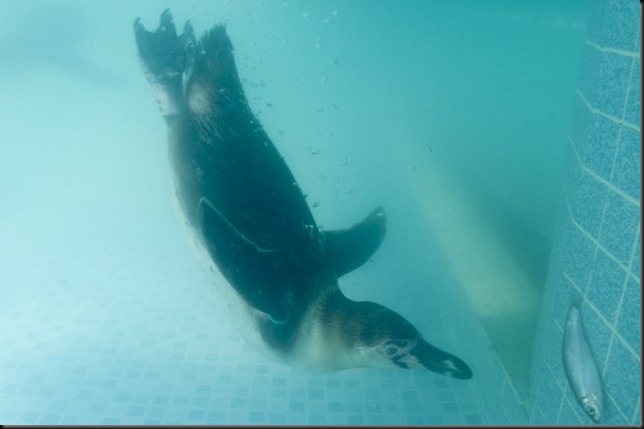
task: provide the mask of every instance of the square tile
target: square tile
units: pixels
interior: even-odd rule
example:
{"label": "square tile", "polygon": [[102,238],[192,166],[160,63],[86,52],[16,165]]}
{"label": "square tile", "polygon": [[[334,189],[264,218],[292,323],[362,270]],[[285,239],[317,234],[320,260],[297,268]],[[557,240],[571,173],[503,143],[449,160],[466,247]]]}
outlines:
{"label": "square tile", "polygon": [[344,411],[344,403],[339,401],[332,401],[327,403],[327,408],[329,412],[334,413],[340,413]]}
{"label": "square tile", "polygon": [[[586,38],[603,47],[626,51],[632,51],[636,39],[639,32],[640,10],[635,2],[627,0],[609,0],[592,2],[591,3],[587,28]],[[619,32],[614,30],[619,28]]]}
{"label": "square tile", "polygon": [[157,420],[162,423],[164,417],[166,413],[166,407],[160,406],[153,406],[148,408],[147,407],[146,418],[147,419]]}
{"label": "square tile", "polygon": [[622,343],[616,336],[612,343],[607,365],[603,380],[605,388],[609,395],[613,397],[617,406],[623,415],[628,416],[632,416],[640,400],[641,384],[641,370],[640,363],[626,347]]}
{"label": "square tile", "polygon": [[581,315],[582,326],[583,326],[593,355],[596,360],[597,364],[600,369],[604,367],[610,342],[612,337],[612,331],[611,329],[590,306],[583,305]]}
{"label": "square tile", "polygon": [[347,417],[347,424],[352,425],[361,425],[365,424],[363,416],[359,414],[349,414]]}
{"label": "square tile", "polygon": [[[570,134],[571,143],[573,146],[568,156],[568,164],[577,162],[577,155],[581,161],[584,159],[591,128],[594,115],[590,107],[584,101],[581,94],[575,93],[574,96],[573,113]],[[570,164],[566,169],[566,176],[570,170]]]}
{"label": "square tile", "polygon": [[325,414],[319,413],[309,413],[307,417],[308,424],[313,425],[323,425],[327,424],[327,417]]}
{"label": "square tile", "polygon": [[635,205],[621,197],[619,194],[611,191],[608,196],[606,207],[604,213],[599,240],[602,245],[617,259],[626,266],[628,266],[633,248],[634,237],[636,236],[638,226],[640,218],[640,211]]}
{"label": "square tile", "polygon": [[546,419],[544,415],[541,411],[541,409],[535,407],[535,411],[532,414],[531,420],[530,421],[530,425],[537,426],[544,426],[548,424],[548,420]]}
{"label": "square tile", "polygon": [[596,253],[595,258],[590,277],[587,297],[595,306],[602,315],[611,323],[615,322],[617,315],[617,309],[623,292],[626,276],[626,272],[600,248]]}
{"label": "square tile", "polygon": [[627,282],[618,317],[617,326],[617,331],[625,340],[633,350],[639,351],[641,346],[641,286],[639,280],[638,282],[630,276]]}
{"label": "square tile", "polygon": [[631,425],[640,426],[641,426],[641,403],[638,407],[634,416],[630,422]]}
{"label": "square tile", "polygon": [[542,414],[546,419],[546,425],[553,425],[557,424],[558,413],[559,413],[561,402],[563,398],[563,390],[555,380],[549,371],[546,371],[541,377],[543,385],[540,391],[540,401],[538,405]]}
{"label": "square tile", "polygon": [[145,406],[133,406],[128,409],[127,416],[134,417],[138,417],[144,415],[145,410]]}
{"label": "square tile", "polygon": [[615,425],[624,426],[627,424],[627,420],[622,414],[615,402],[613,398],[604,396],[604,405],[603,416],[601,419],[600,423],[604,425]]}
{"label": "square tile", "polygon": [[565,398],[562,402],[562,404],[557,421],[557,425],[561,425],[570,426],[580,425],[581,423],[575,412],[572,408],[572,406]]}
{"label": "square tile", "polygon": [[640,275],[641,265],[641,231],[638,231],[637,238],[631,263],[630,271],[633,276],[639,281],[641,281]]}
{"label": "square tile", "polygon": [[[565,325],[569,308],[571,304],[578,295],[579,293],[572,283],[565,276],[561,275],[559,279],[553,280],[554,296],[551,309],[552,313],[552,319],[562,332],[565,327]],[[581,290],[581,295],[585,294],[585,290]]]}
{"label": "square tile", "polygon": [[566,327],[560,327],[551,321],[548,325],[546,332],[544,358],[546,364],[550,371],[547,375],[548,377],[551,373],[556,383],[563,389],[566,384],[566,378],[561,355],[563,340],[563,329]]}
{"label": "square tile", "polygon": [[603,52],[590,45],[585,45],[579,80],[580,89],[593,108],[601,111],[617,119],[621,119],[631,71],[631,58],[620,55],[609,51]]}
{"label": "square tile", "polygon": [[[571,413],[575,415],[578,422],[577,425],[590,425],[594,424],[593,420],[590,417],[579,403],[575,396],[574,392],[569,385],[565,392],[564,399],[564,403],[566,403],[566,407],[562,408],[562,413]],[[565,416],[564,419],[574,421],[574,418],[571,416]]]}
{"label": "square tile", "polygon": [[[624,120],[641,128],[641,60],[638,56],[638,58],[633,58],[632,73],[630,81],[630,88],[628,93],[624,117]],[[635,46],[639,48],[639,44]]]}
{"label": "square tile", "polygon": [[[583,144],[585,149],[581,158],[582,164],[596,174],[609,181],[612,167],[612,162],[616,152],[619,130],[619,125],[608,118],[598,113],[593,113],[586,125]],[[595,208],[591,206],[590,209]]]}
{"label": "square tile", "polygon": [[616,157],[613,169],[611,181],[616,187],[638,201],[640,200],[641,192],[641,137],[640,133],[627,127],[621,127],[621,130]]}
{"label": "square tile", "polygon": [[562,263],[564,271],[580,290],[585,290],[586,288],[590,273],[589,267],[592,262],[595,249],[595,245],[581,230],[574,226],[564,231],[564,242],[562,252]]}
{"label": "square tile", "polygon": [[582,171],[577,187],[570,192],[571,196],[570,207],[573,219],[593,237],[598,237],[604,207],[608,193],[608,189],[605,185],[590,174]]}
{"label": "square tile", "polygon": [[206,416],[206,421],[210,424],[221,424],[225,421],[226,417],[226,414],[224,410],[209,410]]}

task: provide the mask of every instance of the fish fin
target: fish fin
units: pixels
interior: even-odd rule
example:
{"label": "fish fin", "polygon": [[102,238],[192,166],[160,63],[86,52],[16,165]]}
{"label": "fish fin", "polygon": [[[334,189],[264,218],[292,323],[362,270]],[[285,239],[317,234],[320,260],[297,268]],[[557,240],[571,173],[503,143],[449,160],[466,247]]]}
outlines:
{"label": "fish fin", "polygon": [[288,299],[289,295],[289,285],[271,274],[275,271],[271,268],[279,265],[280,253],[276,250],[263,248],[244,235],[211,203],[205,198],[201,198],[197,210],[201,222],[200,226],[205,245],[211,257],[233,287],[249,305],[268,315],[273,323],[278,324],[285,323],[289,317]]}
{"label": "fish fin", "polygon": [[379,206],[369,213],[366,218],[347,229],[334,231],[322,231],[324,247],[324,258],[338,277],[348,273],[362,265],[372,256],[379,247],[383,240],[386,232],[386,217],[383,209]]}

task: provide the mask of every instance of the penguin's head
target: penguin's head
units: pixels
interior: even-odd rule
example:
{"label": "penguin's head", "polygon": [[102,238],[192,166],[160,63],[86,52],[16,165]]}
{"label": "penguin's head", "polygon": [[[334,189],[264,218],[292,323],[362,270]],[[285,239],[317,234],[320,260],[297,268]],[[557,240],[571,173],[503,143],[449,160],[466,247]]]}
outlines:
{"label": "penguin's head", "polygon": [[399,367],[408,369],[421,368],[460,379],[472,379],[472,370],[464,361],[457,357],[437,348],[425,341],[413,325],[397,313],[381,305],[370,302],[355,302],[353,322],[346,326],[345,339],[349,336],[358,337],[356,346],[359,351],[365,366],[378,367]]}

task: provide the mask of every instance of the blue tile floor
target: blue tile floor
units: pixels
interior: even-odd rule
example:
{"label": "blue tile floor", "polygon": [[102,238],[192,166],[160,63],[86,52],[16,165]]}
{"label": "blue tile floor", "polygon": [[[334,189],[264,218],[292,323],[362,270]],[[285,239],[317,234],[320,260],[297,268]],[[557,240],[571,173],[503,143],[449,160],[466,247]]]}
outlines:
{"label": "blue tile floor", "polygon": [[25,214],[20,223],[11,222],[0,228],[4,240],[0,245],[1,274],[0,353],[0,424],[447,424],[485,424],[473,384],[430,373],[400,370],[357,369],[315,376],[267,361],[247,346],[237,334],[209,281],[194,258],[172,218],[152,221],[146,226],[122,216],[119,227],[74,229],[54,216],[33,213]]}

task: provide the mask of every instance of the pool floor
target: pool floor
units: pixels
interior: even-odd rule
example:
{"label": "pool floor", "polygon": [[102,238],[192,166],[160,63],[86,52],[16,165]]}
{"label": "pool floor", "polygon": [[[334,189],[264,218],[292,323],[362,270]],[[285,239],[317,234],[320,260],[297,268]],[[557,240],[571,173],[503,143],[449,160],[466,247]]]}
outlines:
{"label": "pool floor", "polygon": [[[86,228],[72,240],[65,234],[52,234],[52,230],[65,232],[70,225],[53,213],[24,214],[20,222],[5,223],[0,251],[2,270],[0,329],[0,422],[4,424],[430,424],[486,424],[473,384],[428,372],[397,370],[359,369],[313,376],[269,361],[248,347],[235,331],[213,287],[191,253],[173,217],[142,224],[136,219],[124,220],[117,229]],[[352,283],[364,282],[357,271]]]}

